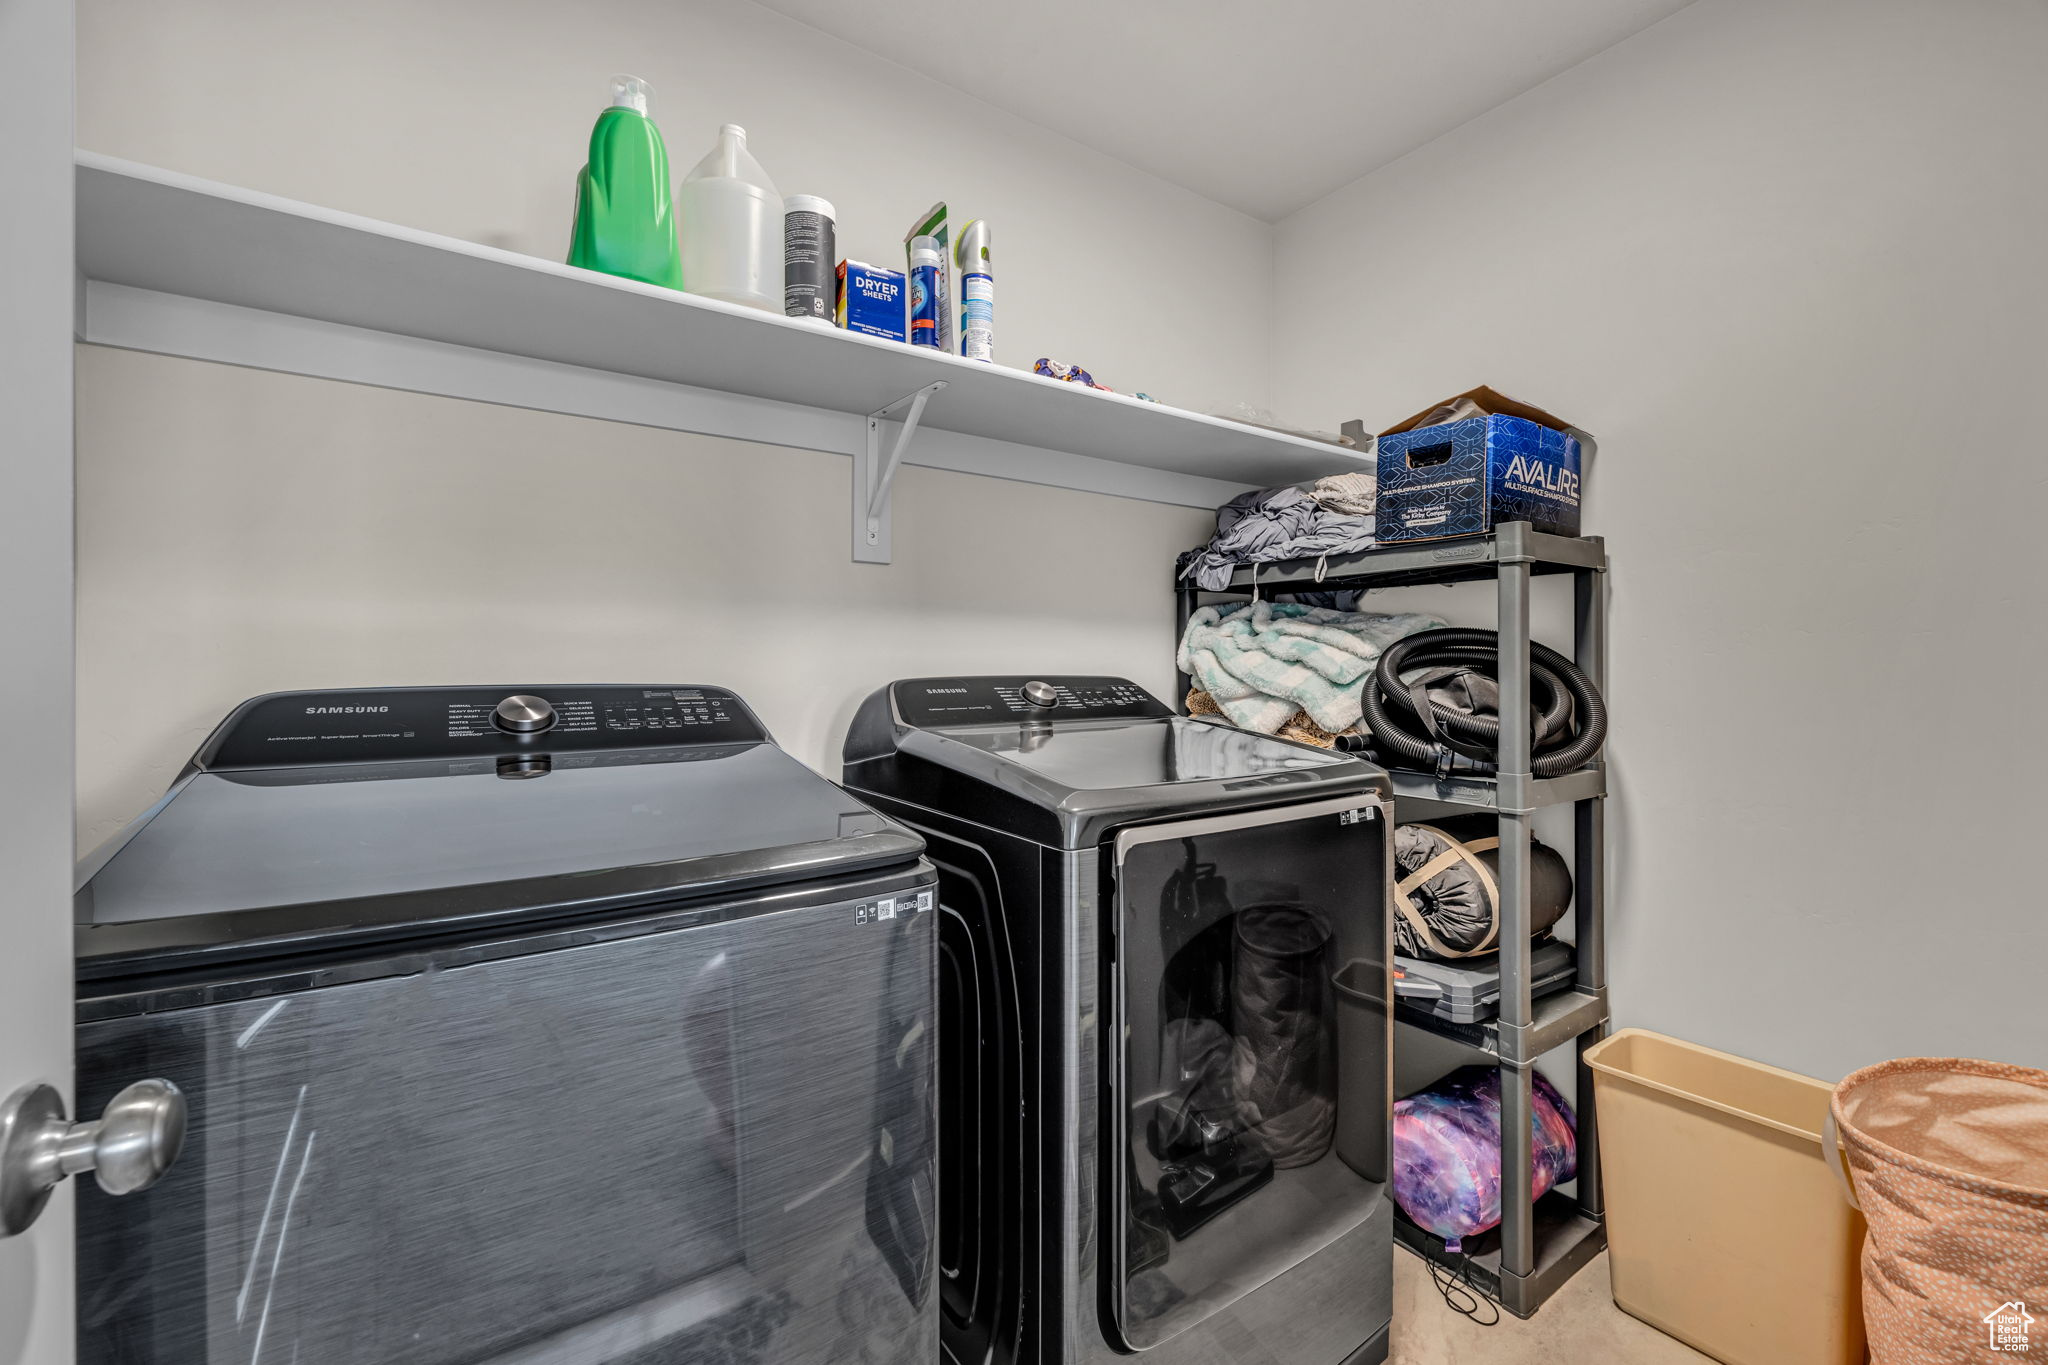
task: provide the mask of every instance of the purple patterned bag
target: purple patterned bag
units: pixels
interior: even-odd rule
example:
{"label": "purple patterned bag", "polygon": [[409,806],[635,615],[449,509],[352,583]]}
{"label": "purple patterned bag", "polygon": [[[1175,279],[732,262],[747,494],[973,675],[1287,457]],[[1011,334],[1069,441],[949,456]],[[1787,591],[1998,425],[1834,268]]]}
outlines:
{"label": "purple patterned bag", "polygon": [[[1447,1249],[1459,1250],[1461,1240],[1496,1226],[1501,1218],[1501,1106],[1498,1068],[1470,1065],[1452,1073],[1428,1089],[1398,1101],[1394,1107],[1393,1195],[1401,1209],[1418,1225],[1445,1238]],[[1533,1198],[1576,1175],[1575,1120],[1571,1106],[1541,1073],[1533,1075]]]}

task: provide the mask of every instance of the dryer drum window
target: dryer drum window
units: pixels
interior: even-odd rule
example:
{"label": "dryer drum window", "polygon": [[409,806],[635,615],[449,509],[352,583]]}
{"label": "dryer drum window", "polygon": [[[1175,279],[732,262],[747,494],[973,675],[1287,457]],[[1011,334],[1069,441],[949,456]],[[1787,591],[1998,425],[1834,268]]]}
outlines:
{"label": "dryer drum window", "polygon": [[1332,984],[1345,963],[1384,959],[1383,830],[1378,821],[1344,823],[1341,811],[1308,807],[1256,813],[1235,826],[1225,817],[1127,832],[1119,841],[1113,1040],[1117,1084],[1111,1101],[1113,1214],[1122,1230],[1110,1245],[1118,1328],[1133,1349],[1154,1346],[1292,1267],[1370,1215],[1385,1171],[1386,1014]]}

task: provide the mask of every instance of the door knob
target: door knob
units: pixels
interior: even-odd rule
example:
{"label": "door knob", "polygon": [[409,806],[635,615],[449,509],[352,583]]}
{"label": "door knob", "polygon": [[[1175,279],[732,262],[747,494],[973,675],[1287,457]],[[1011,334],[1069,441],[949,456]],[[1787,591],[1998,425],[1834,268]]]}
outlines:
{"label": "door knob", "polygon": [[186,1101],[181,1091],[167,1080],[149,1079],[128,1086],[111,1099],[96,1122],[68,1123],[61,1098],[53,1087],[37,1083],[19,1089],[0,1104],[0,1238],[22,1232],[36,1220],[56,1184],[66,1177],[92,1170],[101,1189],[112,1195],[130,1194],[153,1186],[177,1159],[186,1133]]}

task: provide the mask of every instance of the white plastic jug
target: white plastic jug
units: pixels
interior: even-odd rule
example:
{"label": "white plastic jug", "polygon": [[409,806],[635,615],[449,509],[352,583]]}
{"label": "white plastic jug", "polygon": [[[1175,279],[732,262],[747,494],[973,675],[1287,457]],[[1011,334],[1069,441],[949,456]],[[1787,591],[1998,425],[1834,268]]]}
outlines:
{"label": "white plastic jug", "polygon": [[782,197],[747,147],[745,130],[737,124],[722,125],[715,145],[682,182],[676,194],[684,290],[698,295],[783,313],[784,206]]}

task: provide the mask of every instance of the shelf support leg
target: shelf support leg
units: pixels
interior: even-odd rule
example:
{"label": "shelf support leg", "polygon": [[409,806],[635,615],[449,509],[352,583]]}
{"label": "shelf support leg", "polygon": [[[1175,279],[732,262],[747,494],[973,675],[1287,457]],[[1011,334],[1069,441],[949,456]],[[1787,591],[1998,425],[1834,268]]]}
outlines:
{"label": "shelf support leg", "polygon": [[1522,1282],[1535,1273],[1532,1161],[1532,1057],[1523,1055],[1522,1041],[1532,1023],[1530,918],[1531,816],[1527,803],[1532,763],[1530,640],[1531,561],[1515,532],[1527,530],[1522,523],[1502,527],[1497,584],[1498,649],[1496,671],[1500,686],[1500,729],[1497,788],[1502,799],[1498,814],[1501,971],[1502,1220],[1501,1276],[1504,1301],[1513,1306],[1522,1297]]}
{"label": "shelf support leg", "polygon": [[[854,455],[852,498],[854,563],[891,563],[891,495],[893,480],[918,426],[928,400],[948,384],[943,379],[929,384],[866,416],[864,442]],[[908,403],[909,410],[886,456],[881,452],[881,427],[884,419]]]}
{"label": "shelf support leg", "polygon": [[[1605,851],[1605,797],[1596,797],[1576,803],[1574,862],[1575,886],[1574,920],[1579,988],[1604,993],[1607,985],[1604,923],[1606,866]],[[1596,1219],[1604,1218],[1604,1197],[1592,1069],[1585,1062],[1585,1052],[1607,1034],[1605,1023],[1578,1037],[1576,1051],[1578,1168],[1576,1201],[1581,1214]],[[1575,660],[1604,698],[1606,694],[1606,581],[1604,572],[1584,569],[1574,572]]]}
{"label": "shelf support leg", "polygon": [[[1185,579],[1176,583],[1176,624],[1174,641],[1176,653],[1185,637],[1189,620],[1199,605],[1199,590]],[[1195,679],[1187,673],[1177,673],[1177,695],[1173,700],[1173,707],[1179,714],[1187,714],[1187,698],[1195,685]]]}
{"label": "shelf support leg", "polygon": [[[1605,881],[1604,798],[1593,798],[1577,803],[1575,814],[1575,934],[1578,945],[1578,977],[1581,987],[1603,989],[1607,986],[1604,946],[1604,885]],[[1595,570],[1580,570],[1574,573],[1576,663],[1604,699],[1606,692],[1605,574]]]}

